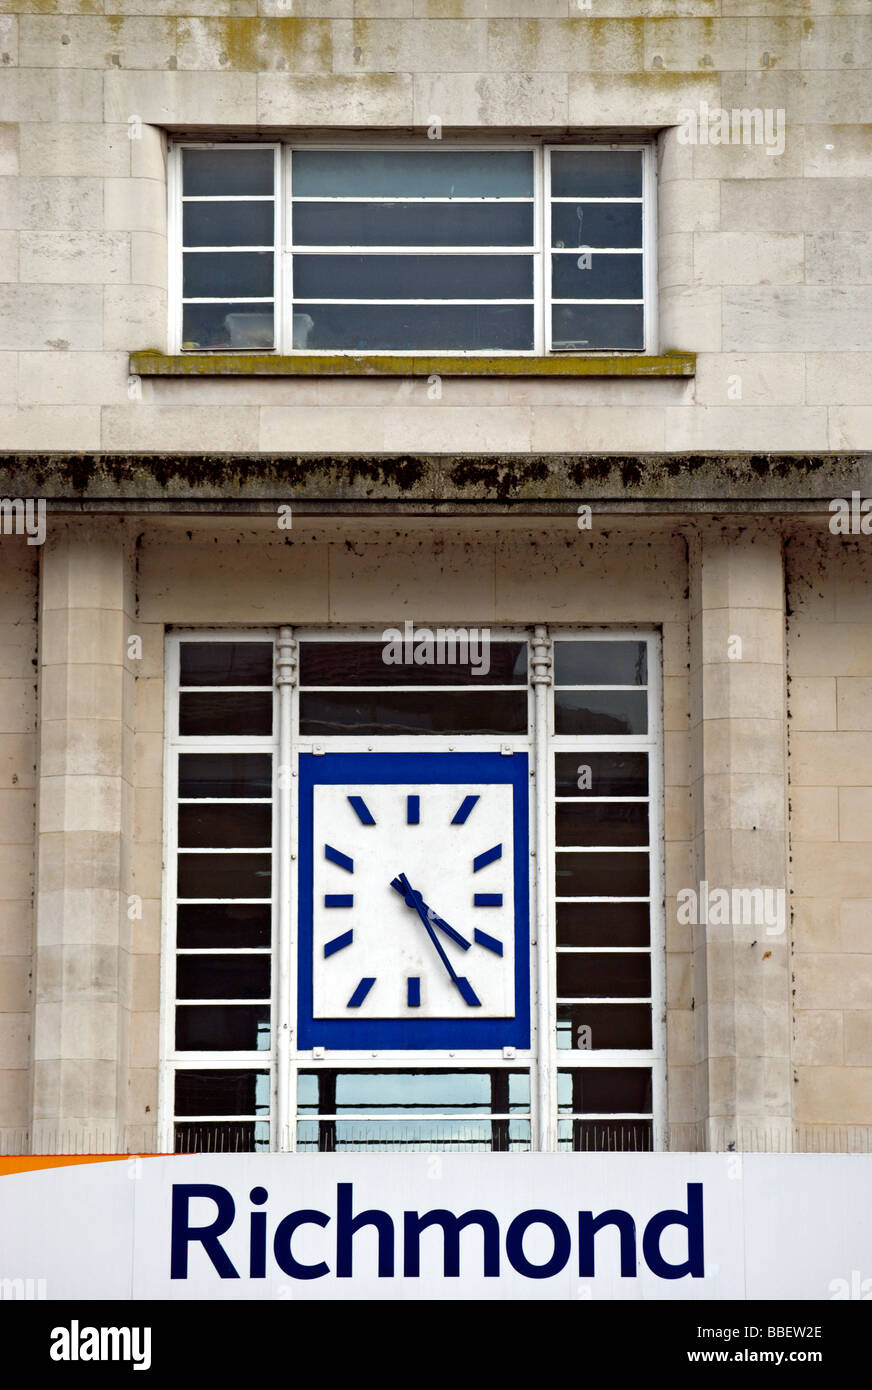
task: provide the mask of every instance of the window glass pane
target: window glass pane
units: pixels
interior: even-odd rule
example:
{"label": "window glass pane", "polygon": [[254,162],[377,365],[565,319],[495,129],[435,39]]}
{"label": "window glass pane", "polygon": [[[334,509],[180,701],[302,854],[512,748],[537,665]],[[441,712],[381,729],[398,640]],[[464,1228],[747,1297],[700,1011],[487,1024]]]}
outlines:
{"label": "window glass pane", "polygon": [[176,994],[178,999],[270,999],[270,960],[268,955],[243,955],[190,956],[182,955],[177,958],[177,975]]}
{"label": "window glass pane", "polygon": [[175,1125],[175,1153],[227,1152],[268,1152],[270,1148],[269,1125],[267,1121],[257,1122],[215,1123],[184,1123]]}
{"label": "window glass pane", "polygon": [[272,810],[271,805],[195,806],[182,804],[178,810],[178,842],[180,847],[241,848],[270,847]]}
{"label": "window glass pane", "polygon": [[186,196],[218,196],[273,195],[275,152],[271,149],[240,149],[224,148],[220,149],[182,149],[184,192]]}
{"label": "window glass pane", "polygon": [[[533,262],[530,256],[496,255],[457,256],[409,255],[297,255],[294,261],[294,293],[297,298],[350,299],[531,299],[533,295]],[[271,294],[271,289],[251,292]]]}
{"label": "window glass pane", "polygon": [[185,852],[178,854],[178,898],[268,898],[271,891],[271,858],[269,854],[207,855]]}
{"label": "window glass pane", "polygon": [[553,197],[593,196],[598,197],[625,197],[642,196],[642,152],[638,150],[574,150],[551,150],[551,193]]}
{"label": "window glass pane", "polygon": [[555,733],[563,735],[643,735],[647,733],[647,695],[645,691],[580,691],[556,690],[555,695]]}
{"label": "window glass pane", "polygon": [[376,197],[454,197],[533,196],[533,151],[463,151],[430,149],[409,151],[295,151],[292,158],[293,191],[295,196]]}
{"label": "window glass pane", "polygon": [[557,953],[557,996],[563,998],[611,997],[648,998],[651,992],[650,956],[646,953],[595,954],[585,953]]}
{"label": "window glass pane", "polygon": [[559,852],[556,856],[556,891],[559,896],[628,897],[646,896],[649,890],[649,874],[648,855],[643,853],[597,853],[574,854],[570,852]]}
{"label": "window glass pane", "polygon": [[643,642],[603,642],[591,641],[557,641],[554,645],[554,680],[556,685],[645,685],[647,681],[647,644]]}
{"label": "window glass pane", "polygon": [[557,1004],[557,1049],[604,1050],[646,1050],[652,1047],[651,1004],[564,1004]]}
{"label": "window glass pane", "polygon": [[[294,245],[368,246],[529,247],[534,243],[534,211],[532,203],[391,203],[294,203],[292,211]],[[185,245],[252,244],[249,240],[237,243],[187,240]],[[271,235],[262,244],[271,244]]]}
{"label": "window glass pane", "polygon": [[625,846],[648,845],[648,808],[646,803],[558,803],[556,807],[556,844],[562,846]]}
{"label": "window glass pane", "polygon": [[556,304],[552,310],[552,345],[555,350],[628,351],[644,349],[643,305],[584,305]]}
{"label": "window glass pane", "polygon": [[181,736],[223,735],[228,736],[254,736],[271,734],[273,697],[271,692],[221,693],[206,693],[186,692],[179,696],[179,732]]}
{"label": "window glass pane", "polygon": [[643,233],[642,204],[602,204],[587,202],[568,204],[554,202],[551,206],[551,224],[552,246],[556,248],[594,247],[641,248]]}
{"label": "window glass pane", "polygon": [[184,350],[204,349],[217,351],[244,350],[259,348],[271,348],[275,345],[273,304],[238,302],[225,302],[216,304],[186,303],[183,308],[182,345]]}
{"label": "window glass pane", "polygon": [[558,946],[646,946],[650,943],[649,903],[616,902],[612,903],[573,903],[559,902],[556,908],[556,930]]}
{"label": "window glass pane", "polygon": [[307,303],[295,306],[293,318],[294,348],[301,349],[428,351],[461,349],[478,350],[526,351],[533,347],[533,305],[371,305],[347,306]]}
{"label": "window glass pane", "polygon": [[180,646],[180,686],[273,686],[273,644],[269,642],[183,642]]}
{"label": "window glass pane", "polygon": [[610,254],[606,252],[591,251],[553,254],[552,259],[552,298],[557,299],[639,299],[643,296],[642,256],[634,254]]}
{"label": "window glass pane", "polygon": [[183,754],[179,756],[178,793],[181,798],[200,797],[228,798],[233,797],[271,797],[272,783],[271,758],[269,754],[251,753],[207,753],[203,754]]}
{"label": "window glass pane", "polygon": [[214,1070],[178,1070],[175,1076],[175,1114],[179,1116],[206,1115],[269,1115],[270,1107],[269,1072]]}
{"label": "window glass pane", "polygon": [[177,944],[179,948],[205,949],[211,947],[227,948],[269,946],[271,937],[271,910],[269,904],[248,903],[180,904],[177,908]]}
{"label": "window glass pane", "polygon": [[229,252],[186,252],[183,258],[183,295],[192,298],[222,298],[273,297],[274,256],[272,252]]}
{"label": "window glass pane", "polygon": [[527,733],[527,691],[483,693],[442,691],[436,701],[429,692],[394,691],[368,695],[364,693],[300,693],[300,733],[305,736],[339,734],[366,734],[405,735],[419,733]]}
{"label": "window glass pane", "polygon": [[580,750],[572,753],[559,753],[555,755],[556,795],[578,797],[617,796],[646,796],[648,792],[648,755],[643,752],[608,753]]}
{"label": "window glass pane", "polygon": [[269,1005],[179,1005],[176,1010],[176,1046],[178,1050],[251,1051],[268,1050],[270,1046]]}
{"label": "window glass pane", "polygon": [[653,1150],[653,1126],[651,1120],[558,1120],[558,1147],[560,1151],[593,1152],[645,1152]]}
{"label": "window glass pane", "polygon": [[559,1110],[565,1113],[643,1113],[652,1111],[652,1077],[650,1069],[629,1067],[612,1068],[604,1067],[588,1067],[569,1071],[558,1071]]}
{"label": "window glass pane", "polygon": [[[482,629],[451,628],[417,629],[411,627],[407,638],[403,628],[386,629],[383,642],[301,642],[299,647],[300,683],[302,687],[339,686],[449,685],[527,685],[527,648],[524,642],[488,642]],[[422,665],[415,661],[416,650]],[[432,649],[427,645],[432,634]]]}
{"label": "window glass pane", "polygon": [[273,246],[275,238],[275,203],[271,200],[260,202],[184,202],[182,212],[184,247],[213,246]]}

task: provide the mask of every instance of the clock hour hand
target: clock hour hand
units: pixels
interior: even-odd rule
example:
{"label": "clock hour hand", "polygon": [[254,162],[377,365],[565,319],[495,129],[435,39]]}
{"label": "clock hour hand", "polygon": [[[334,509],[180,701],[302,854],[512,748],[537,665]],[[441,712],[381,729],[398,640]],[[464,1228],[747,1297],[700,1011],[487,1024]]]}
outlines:
{"label": "clock hour hand", "polygon": [[[441,930],[459,945],[463,949],[467,951],[472,944],[455,929],[433,912],[431,908],[421,899],[422,905],[431,923]],[[409,906],[415,906],[407,895],[407,891],[403,886],[398,877],[391,881],[392,887],[403,896]]]}
{"label": "clock hour hand", "polygon": [[420,895],[413,890],[406,877],[400,874],[397,881],[401,886],[406,904],[414,908],[421,920],[452,981],[467,1004],[472,1007],[481,1007],[480,1001],[466,978],[457,975],[434,931]]}

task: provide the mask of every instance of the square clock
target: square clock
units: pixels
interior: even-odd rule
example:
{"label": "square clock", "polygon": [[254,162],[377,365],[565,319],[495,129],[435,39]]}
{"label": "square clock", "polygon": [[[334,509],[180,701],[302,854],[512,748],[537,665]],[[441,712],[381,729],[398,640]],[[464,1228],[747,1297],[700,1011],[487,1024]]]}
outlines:
{"label": "square clock", "polygon": [[299,759],[298,1048],[397,1050],[523,1048],[530,1046],[529,766],[527,753],[373,753],[301,754]]}

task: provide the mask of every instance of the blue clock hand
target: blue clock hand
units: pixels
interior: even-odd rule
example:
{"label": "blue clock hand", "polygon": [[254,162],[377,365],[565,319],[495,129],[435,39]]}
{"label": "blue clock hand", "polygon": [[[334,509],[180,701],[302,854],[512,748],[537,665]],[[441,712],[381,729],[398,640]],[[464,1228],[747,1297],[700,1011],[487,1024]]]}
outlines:
{"label": "blue clock hand", "polygon": [[[421,899],[422,905],[431,923],[440,929],[458,944],[463,949],[467,951],[470,947],[471,943],[445,921],[436,915],[430,907]],[[409,906],[415,905],[407,900],[406,890],[398,878],[391,881],[391,886],[406,899]]]}
{"label": "blue clock hand", "polygon": [[430,938],[452,981],[458,989],[465,1002],[472,1007],[481,1007],[480,1002],[467,979],[456,974],[427,917],[421,896],[414,891],[405,876],[400,874],[397,881],[403,886],[405,902],[416,910]]}

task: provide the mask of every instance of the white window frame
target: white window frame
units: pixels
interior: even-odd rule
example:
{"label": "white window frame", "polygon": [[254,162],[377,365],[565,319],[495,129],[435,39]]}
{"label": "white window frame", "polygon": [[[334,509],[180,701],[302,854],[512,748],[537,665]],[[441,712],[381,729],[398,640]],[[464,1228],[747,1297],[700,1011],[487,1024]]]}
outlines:
{"label": "white window frame", "polygon": [[[477,751],[527,751],[534,774],[531,778],[531,1046],[508,1057],[493,1050],[382,1050],[378,1052],[298,1050],[296,1044],[297,911],[295,821],[298,759],[301,752],[348,751],[397,751],[399,739],[392,735],[333,736],[323,741],[299,734],[299,678],[290,687],[289,749],[284,747],[278,685],[274,680],[272,736],[178,736],[180,643],[184,642],[274,642],[274,667],[280,641],[378,641],[385,627],[178,629],[166,633],[164,785],[164,871],[161,946],[161,1000],[158,1129],[160,1151],[174,1151],[174,1074],[179,1069],[270,1071],[270,1150],[296,1150],[298,1072],[322,1069],[486,1069],[527,1070],[530,1078],[531,1149],[557,1150],[558,1119],[557,1102],[557,1071],[585,1067],[649,1067],[652,1073],[653,1109],[653,1121],[653,1150],[666,1147],[666,994],[662,690],[660,634],[649,628],[549,627],[547,640],[645,641],[648,648],[648,735],[595,736],[557,735],[554,731],[554,685],[547,686],[547,746],[544,769],[536,759],[535,694],[531,663],[526,689],[528,716],[527,732],[510,735],[416,735],[415,747],[427,752],[460,748],[474,740]],[[273,756],[271,1042],[269,1051],[179,1051],[175,1049],[176,879],[178,826],[176,773],[179,752],[270,752]],[[647,1050],[581,1051],[556,1046],[556,897],[552,888],[556,848],[555,753],[576,750],[580,744],[595,751],[647,751],[649,768],[650,945],[652,988],[652,1048]],[[532,628],[490,627],[491,641],[526,641],[531,659],[534,642]],[[182,1116],[177,1123],[242,1123],[266,1117]],[[537,879],[544,874],[547,885],[547,918],[537,931]],[[291,851],[286,869],[280,831],[283,795],[286,799]],[[546,801],[546,844],[536,845],[537,798]],[[539,996],[542,990],[551,1016],[546,1039],[538,1026]],[[283,893],[289,893],[288,940],[279,941]],[[291,1032],[292,1040],[280,1058],[279,1039]],[[401,689],[416,688],[413,675]],[[278,1095],[280,1076],[288,1093]],[[615,1124],[632,1117],[615,1115]]]}
{"label": "white window frame", "polygon": [[[534,156],[534,241],[530,247],[294,247],[291,240],[292,158],[294,151],[411,151],[413,143],[244,142],[183,140],[170,143],[168,165],[169,195],[169,338],[171,354],[190,352],[226,355],[234,349],[182,348],[182,149],[269,148],[275,150],[275,348],[244,350],[262,355],[286,356],[495,357],[601,356],[650,356],[658,351],[656,248],[656,151],[652,142],[569,143],[553,145],[532,141],[512,143],[443,142],[439,148],[456,152],[531,151]],[[531,349],[314,349],[293,347],[293,254],[424,254],[532,255],[534,344]],[[552,152],[580,149],[596,151],[642,151],[642,228],[644,346],[638,349],[552,349],[550,213],[550,161]],[[594,254],[636,254],[636,248],[596,248]],[[636,199],[610,198],[591,201],[621,203]],[[592,303],[630,303],[639,301],[617,301],[588,301]],[[423,303],[463,303],[468,301],[427,301]],[[214,249],[260,250],[254,247]],[[400,200],[430,202],[433,198]],[[366,299],[367,304],[390,302]],[[493,300],[494,304],[516,302]],[[507,198],[492,201],[520,201]]]}

